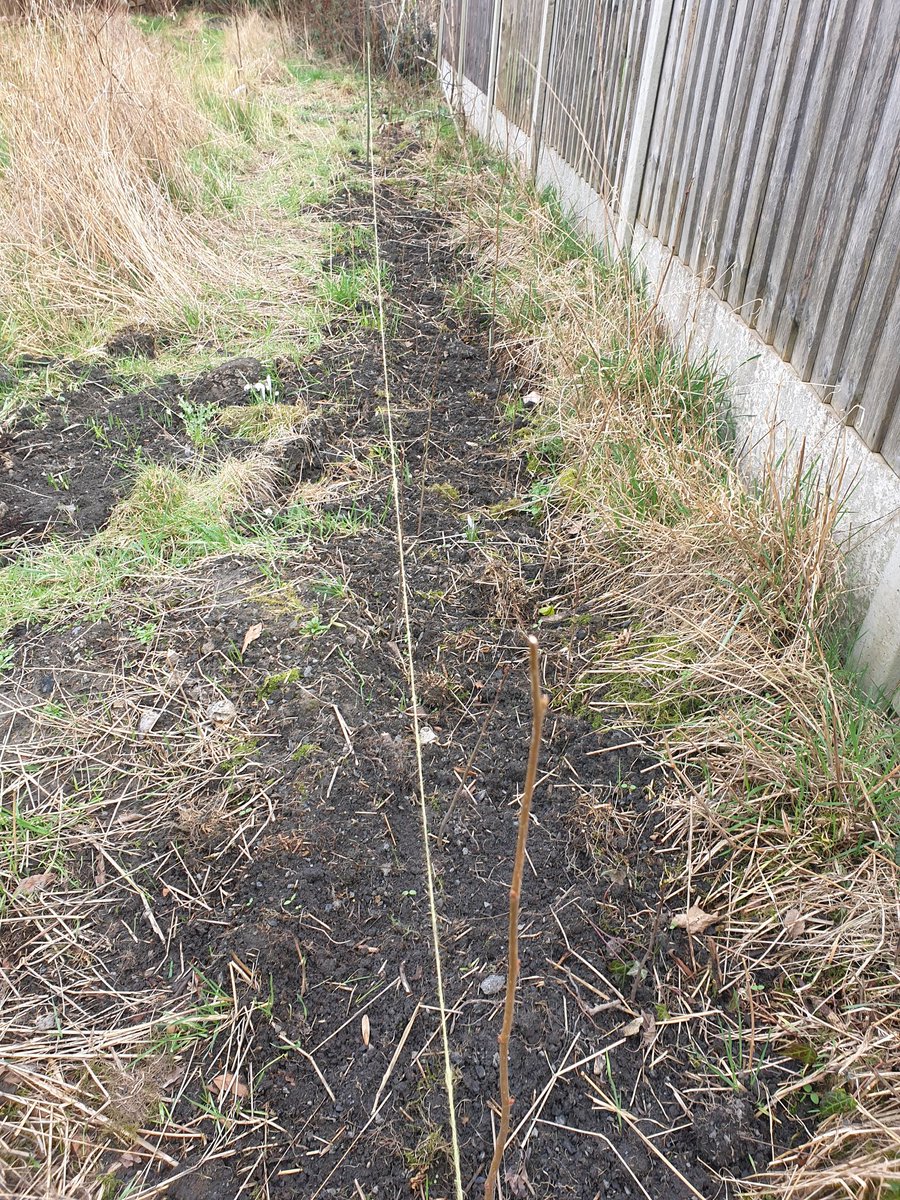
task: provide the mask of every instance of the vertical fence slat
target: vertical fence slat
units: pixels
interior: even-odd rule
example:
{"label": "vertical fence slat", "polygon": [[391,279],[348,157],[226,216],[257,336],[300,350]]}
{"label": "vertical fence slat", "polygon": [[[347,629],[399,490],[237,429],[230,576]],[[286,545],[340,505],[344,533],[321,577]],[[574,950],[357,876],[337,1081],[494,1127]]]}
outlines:
{"label": "vertical fence slat", "polygon": [[[866,385],[880,342],[887,344],[891,352],[896,356],[900,341],[886,326],[891,305],[900,286],[900,239],[881,236],[876,243],[859,298],[853,309],[853,319],[845,351],[837,367],[832,396],[836,409],[844,412],[866,442],[874,449],[880,449],[880,438],[884,430],[888,400],[884,393],[867,394]],[[900,176],[896,176],[883,222],[888,230],[900,228]]]}
{"label": "vertical fence slat", "polygon": [[688,212],[694,210],[696,193],[703,189],[702,166],[704,145],[707,137],[719,55],[726,50],[734,13],[734,0],[724,3],[719,0],[706,0],[699,17],[700,28],[687,100],[684,109],[676,157],[679,167],[670,194],[665,239],[682,258],[687,258],[687,243],[691,240],[685,233]]}
{"label": "vertical fence slat", "polygon": [[672,98],[681,92],[687,51],[692,42],[696,0],[689,0],[675,5],[675,19],[670,25],[670,35],[664,60],[655,118],[648,148],[648,161],[638,216],[649,230],[655,233],[661,228],[662,198],[671,172],[671,150],[678,113],[677,105]]}
{"label": "vertical fence slat", "polygon": [[715,77],[708,89],[705,102],[704,127],[701,156],[695,167],[695,182],[687,201],[682,234],[680,238],[681,256],[698,273],[702,272],[705,242],[715,243],[719,229],[706,223],[714,193],[723,185],[721,166],[724,150],[724,130],[729,127],[732,116],[735,92],[735,74],[747,48],[742,37],[746,25],[750,0],[734,0],[730,7],[727,25],[718,39],[718,59]]}
{"label": "vertical fence slat", "polygon": [[751,224],[758,220],[758,209],[752,200],[754,175],[759,172],[764,126],[775,121],[768,111],[770,97],[778,94],[787,77],[783,33],[789,0],[773,3],[761,9],[750,0],[746,15],[735,32],[734,40],[740,59],[732,87],[731,112],[722,132],[721,159],[710,185],[708,202],[701,220],[706,240],[702,246],[697,268],[706,276],[708,266],[713,273],[711,286],[723,299],[734,285],[738,237],[745,224],[744,217],[749,211]]}
{"label": "vertical fence slat", "polygon": [[551,48],[554,35],[557,0],[544,0],[544,8],[541,25],[541,34],[537,62],[537,69],[531,123],[532,142],[531,149],[531,173],[533,180],[536,176],[542,141],[547,78]]}
{"label": "vertical fence slat", "polygon": [[[889,413],[888,423],[883,442],[881,453],[896,473],[900,474],[900,363],[892,346],[885,339],[879,350],[879,361],[872,370],[876,381],[882,378],[881,368],[884,363],[885,396],[889,398],[885,408]],[[887,375],[892,369],[894,378],[891,383],[887,384]],[[893,321],[893,327],[896,331],[899,318]],[[900,330],[894,335],[900,338]],[[900,307],[900,297],[896,304]],[[870,391],[874,389],[870,383]]]}
{"label": "vertical fence slat", "polygon": [[841,67],[853,26],[853,13],[868,6],[868,0],[860,0],[859,5],[834,4],[828,18],[835,23],[825,29],[820,50],[806,95],[795,151],[784,163],[787,179],[782,201],[777,213],[771,208],[770,236],[765,273],[761,278],[762,305],[756,324],[761,336],[782,353],[786,347],[777,338],[779,317],[787,315],[793,301],[788,291],[791,268],[804,228],[808,228],[811,206],[815,203],[816,175],[822,160],[827,129],[832,116],[842,77],[846,79],[848,72]]}
{"label": "vertical fence slat", "polygon": [[745,311],[757,328],[766,327],[771,316],[773,295],[778,286],[779,264],[772,262],[777,250],[783,252],[784,244],[779,237],[782,230],[792,225],[801,189],[791,186],[803,154],[803,139],[814,132],[814,107],[819,72],[827,67],[826,35],[839,17],[837,0],[828,0],[827,4],[810,6],[807,19],[796,31],[799,52],[792,74],[785,108],[775,126],[776,148],[766,180],[764,196],[756,229],[747,233],[752,236],[744,301]]}

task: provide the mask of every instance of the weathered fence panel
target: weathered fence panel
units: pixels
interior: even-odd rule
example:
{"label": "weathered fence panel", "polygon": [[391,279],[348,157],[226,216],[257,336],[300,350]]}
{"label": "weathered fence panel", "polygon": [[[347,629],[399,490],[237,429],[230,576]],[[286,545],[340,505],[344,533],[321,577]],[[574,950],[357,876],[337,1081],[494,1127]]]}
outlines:
{"label": "weathered fence panel", "polygon": [[[463,74],[487,92],[496,4],[501,6],[496,97],[497,108],[524,133],[550,148],[614,207],[638,119],[648,121],[636,211],[639,224],[670,248],[790,365],[900,474],[900,328],[896,296],[900,275],[900,4],[877,0],[591,0],[444,0],[464,26]],[[650,10],[665,12],[664,47],[650,117],[635,112],[648,52]]]}
{"label": "weathered fence panel", "polygon": [[480,3],[477,5],[471,4],[466,0],[441,0],[440,16],[439,20],[440,50],[441,57],[455,70],[465,76],[467,72],[466,64],[460,60],[459,52],[462,16],[465,9],[467,15],[470,8],[474,11],[484,6]]}
{"label": "weathered fence panel", "polygon": [[900,150],[900,8],[873,0],[827,0],[823,3],[752,4],[746,0],[691,0],[681,6],[668,44],[639,211],[641,222],[713,286],[805,380],[816,384],[872,449],[881,450],[899,472],[900,457],[886,433],[900,400],[889,347],[879,356],[896,290],[900,222],[890,209]]}
{"label": "weathered fence panel", "polygon": [[646,33],[649,8],[647,4],[631,4],[616,0],[577,0],[569,4],[557,0],[548,60],[546,110],[542,140],[601,193],[617,187],[627,151],[628,109],[637,88],[641,46]]}
{"label": "weathered fence panel", "polygon": [[530,135],[542,26],[546,0],[518,0],[513,5],[508,1],[502,4],[501,16],[500,43],[497,72],[496,105],[506,118]]}
{"label": "weathered fence panel", "polygon": [[471,5],[465,27],[464,61],[465,65],[465,76],[486,94],[488,90],[491,52],[491,36],[495,4],[501,0],[489,0],[475,7]]}

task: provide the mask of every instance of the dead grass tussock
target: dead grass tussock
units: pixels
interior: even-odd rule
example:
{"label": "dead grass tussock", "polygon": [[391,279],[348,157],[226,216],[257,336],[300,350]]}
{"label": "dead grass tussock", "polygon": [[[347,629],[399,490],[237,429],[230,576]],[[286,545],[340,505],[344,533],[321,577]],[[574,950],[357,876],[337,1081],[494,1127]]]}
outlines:
{"label": "dead grass tussock", "polygon": [[[669,903],[690,905],[702,884],[702,907],[720,918],[714,928],[717,969],[755,1019],[757,1044],[804,1065],[803,1074],[787,1080],[777,1098],[789,1105],[812,1089],[845,1096],[844,1108],[821,1123],[809,1145],[775,1163],[758,1185],[766,1194],[815,1200],[850,1195],[885,1197],[900,1175],[900,1117],[891,1083],[900,1077],[898,831],[897,727],[862,696],[840,663],[850,609],[834,530],[847,484],[840,462],[787,465],[771,456],[761,479],[749,491],[740,478],[729,442],[725,387],[711,364],[692,364],[666,340],[649,301],[626,269],[596,254],[550,199],[543,202],[478,148],[468,148],[478,173],[462,174],[439,164],[441,186],[466,216],[466,239],[479,252],[479,269],[465,291],[495,318],[495,347],[538,383],[541,400],[525,446],[540,479],[552,544],[569,567],[573,618],[595,611],[619,626],[582,653],[556,699],[646,732],[675,772],[665,802],[672,846],[687,854],[687,874],[672,887]],[[750,989],[754,970],[775,969],[778,983],[760,992]]]}
{"label": "dead grass tussock", "polygon": [[340,83],[337,73],[311,71],[310,102],[327,92],[335,102],[317,121],[296,110],[296,85],[285,65],[293,45],[278,22],[252,13],[233,18],[222,35],[210,29],[205,18],[189,15],[158,32],[143,33],[123,12],[46,4],[36,5],[30,20],[4,21],[0,41],[0,133],[6,153],[0,163],[0,340],[5,354],[97,346],[115,328],[127,323],[162,326],[201,339],[267,341],[315,328],[315,286],[326,224],[300,211],[319,186],[327,187],[346,139],[358,125],[354,88]]}
{"label": "dead grass tussock", "polygon": [[230,69],[228,81],[235,88],[252,88],[260,84],[284,82],[286,74],[284,60],[286,52],[293,42],[293,37],[287,23],[271,16],[266,17],[253,10],[232,14],[224,30],[223,55]]}
{"label": "dead grass tussock", "polygon": [[5,24],[0,46],[0,122],[9,158],[0,178],[2,222],[0,285],[7,318],[6,338],[42,345],[68,324],[82,324],[110,305],[136,319],[154,319],[175,306],[196,302],[203,284],[222,284],[223,273],[199,224],[173,202],[172,195],[194,196],[198,182],[186,164],[186,152],[209,136],[209,129],[171,63],[164,44],[141,35],[122,12],[46,10],[29,22]]}
{"label": "dead grass tussock", "polygon": [[[136,1171],[133,1195],[158,1187],[158,1168],[173,1167],[188,1148],[217,1147],[240,1098],[218,1096],[214,1110],[201,1101],[218,1073],[239,1074],[252,1041],[254,1009],[180,963],[165,965],[169,919],[185,920],[208,909],[202,885],[227,888],[272,815],[247,754],[248,733],[236,716],[221,720],[216,686],[190,674],[172,652],[146,654],[141,671],[92,677],[89,700],[43,703],[33,669],[6,680],[0,707],[4,736],[4,810],[7,822],[5,877],[0,898],[3,1069],[0,1073],[0,1185],[5,1195],[94,1196],[99,1176]],[[217,806],[224,816],[205,875],[186,870],[171,829],[188,806],[210,815]],[[133,950],[143,941],[157,944],[161,972],[145,975]],[[168,917],[160,911],[163,882],[175,873],[187,878]],[[244,1103],[240,1126],[247,1132],[264,1122]],[[160,1144],[174,1134],[177,1158]],[[122,986],[132,960],[134,983]],[[63,694],[79,685],[75,679],[64,683]]]}
{"label": "dead grass tussock", "polygon": [[275,402],[228,406],[219,411],[217,421],[219,426],[231,435],[256,443],[260,443],[300,434],[310,423],[310,412],[303,404]]}

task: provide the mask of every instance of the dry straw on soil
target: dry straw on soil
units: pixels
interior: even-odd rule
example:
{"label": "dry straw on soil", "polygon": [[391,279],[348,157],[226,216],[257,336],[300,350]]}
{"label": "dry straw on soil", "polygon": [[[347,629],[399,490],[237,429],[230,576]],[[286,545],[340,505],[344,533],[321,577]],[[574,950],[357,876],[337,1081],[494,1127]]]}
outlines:
{"label": "dry straw on soil", "polygon": [[449,165],[459,152],[445,136],[434,142],[443,195],[454,178],[462,225],[480,260],[470,290],[493,318],[495,344],[541,391],[528,444],[539,475],[551,543],[568,578],[559,609],[576,620],[593,615],[616,631],[588,642],[557,682],[556,700],[641,731],[669,766],[667,851],[687,869],[671,881],[668,906],[696,904],[715,917],[692,986],[699,994],[732,994],[739,1006],[739,1029],[730,1040],[734,1079],[706,1081],[748,1094],[761,1056],[801,1064],[802,1074],[785,1073],[772,1117],[814,1097],[822,1118],[808,1147],[790,1153],[745,1189],[783,1198],[887,1197],[900,1174],[900,1131],[895,1095],[900,1081],[898,811],[898,730],[880,709],[866,702],[842,665],[849,607],[834,530],[847,485],[839,463],[786,465],[774,459],[751,492],[741,481],[728,440],[726,388],[709,364],[693,366],[667,340],[632,273],[597,253],[549,202],[471,144],[472,169],[460,175]]}
{"label": "dry straw on soil", "polygon": [[[249,733],[236,720],[214,684],[191,685],[179,656],[148,648],[137,671],[63,677],[63,689],[89,686],[98,699],[86,704],[44,703],[38,690],[39,672],[25,668],[0,697],[0,723],[4,738],[5,879],[0,891],[5,953],[16,958],[15,973],[0,965],[4,1059],[0,1075],[0,1192],[5,1196],[94,1197],[110,1172],[137,1169],[132,1195],[158,1195],[159,1186],[140,1177],[179,1163],[158,1146],[162,1129],[181,1150],[213,1155],[267,1121],[247,1109],[232,1123],[239,1096],[220,1082],[251,1078],[244,1065],[258,1014],[190,968],[166,957],[172,927],[162,927],[153,910],[168,867],[181,868],[180,852],[169,836],[173,825],[217,851],[218,870],[191,879],[192,891],[178,892],[179,921],[209,912],[206,892],[226,887],[243,860],[232,853],[235,843],[252,848],[271,814],[244,749]],[[127,987],[133,942],[146,935],[159,944],[160,977],[134,972]],[[182,1100],[196,1086],[204,1058],[202,1081],[223,1117],[210,1134],[207,1112]],[[138,847],[155,844],[159,850],[150,862]],[[173,993],[170,972],[181,981]],[[139,935],[126,932],[131,920]]]}

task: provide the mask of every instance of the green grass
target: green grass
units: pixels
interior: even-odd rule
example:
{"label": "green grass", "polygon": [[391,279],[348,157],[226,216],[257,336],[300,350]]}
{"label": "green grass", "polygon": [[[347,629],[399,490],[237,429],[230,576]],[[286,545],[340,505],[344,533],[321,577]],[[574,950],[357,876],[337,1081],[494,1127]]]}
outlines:
{"label": "green grass", "polygon": [[390,289],[389,273],[383,266],[380,273],[370,261],[362,259],[323,275],[317,292],[325,314],[337,316],[360,324],[365,328],[377,329],[379,319],[378,296],[380,287],[386,294]]}
{"label": "green grass", "polygon": [[60,540],[39,548],[20,551],[13,562],[0,569],[0,636],[19,624],[58,623],[79,614],[98,619],[129,585],[181,569],[209,556],[235,551],[270,562],[284,561],[312,541],[356,534],[386,518],[386,510],[377,511],[368,505],[354,505],[342,512],[322,512],[307,503],[290,504],[264,519],[248,515],[267,490],[265,462],[228,460],[211,471],[202,467],[182,470],[156,465],[141,470],[130,496],[113,509],[107,529],[78,544]]}

